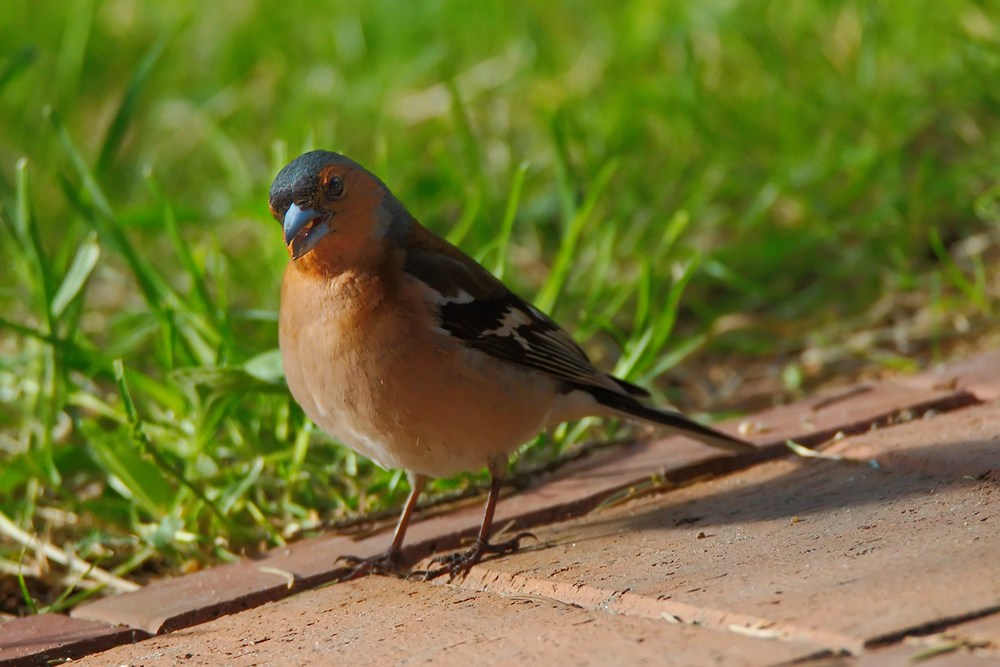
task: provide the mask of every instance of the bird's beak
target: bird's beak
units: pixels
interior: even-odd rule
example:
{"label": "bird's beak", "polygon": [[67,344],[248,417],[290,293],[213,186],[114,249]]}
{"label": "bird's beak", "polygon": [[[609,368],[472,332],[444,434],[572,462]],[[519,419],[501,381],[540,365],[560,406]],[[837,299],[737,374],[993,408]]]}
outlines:
{"label": "bird's beak", "polygon": [[293,202],[285,214],[283,220],[283,227],[284,239],[292,259],[298,259],[313,249],[318,241],[332,231],[328,221],[321,221],[322,214],[318,211],[311,209],[303,209]]}

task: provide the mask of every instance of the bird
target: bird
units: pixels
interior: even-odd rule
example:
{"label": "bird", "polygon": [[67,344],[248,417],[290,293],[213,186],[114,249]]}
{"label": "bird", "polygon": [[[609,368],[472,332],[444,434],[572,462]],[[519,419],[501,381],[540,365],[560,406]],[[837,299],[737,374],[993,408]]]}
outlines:
{"label": "bird", "polygon": [[328,435],[385,468],[405,469],[411,487],[387,551],[371,558],[344,557],[350,566],[344,580],[373,574],[399,574],[403,568],[402,545],[419,497],[430,479],[488,468],[491,480],[482,522],[474,543],[466,550],[434,558],[425,576],[463,576],[487,555],[514,552],[530,533],[521,533],[503,543],[490,541],[494,515],[511,453],[541,432],[563,422],[594,416],[627,419],[647,423],[739,455],[755,451],[747,442],[694,421],[676,411],[652,406],[649,391],[596,368],[572,337],[543,312],[518,295],[463,251],[424,227],[377,176],[352,159],[335,152],[314,149],[295,158],[277,173],[269,192],[269,209],[280,225],[289,257],[282,279],[278,327],[280,351],[288,388],[307,416]]}

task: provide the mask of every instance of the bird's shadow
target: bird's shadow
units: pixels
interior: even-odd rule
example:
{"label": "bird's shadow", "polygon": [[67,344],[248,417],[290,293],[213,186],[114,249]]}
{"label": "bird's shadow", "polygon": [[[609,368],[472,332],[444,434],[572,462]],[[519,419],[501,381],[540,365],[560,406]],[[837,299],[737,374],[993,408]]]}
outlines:
{"label": "bird's shadow", "polygon": [[[922,496],[948,488],[978,488],[985,484],[1000,484],[1000,440],[962,440],[923,447],[911,447],[881,456],[878,468],[865,461],[843,461],[786,457],[769,464],[772,469],[752,468],[662,493],[655,502],[638,501],[608,510],[599,509],[582,519],[589,527],[587,539],[594,539],[628,530],[668,530],[680,527],[719,527],[781,519],[802,519],[844,509],[877,505]],[[549,546],[564,542],[565,538],[557,537]],[[603,525],[607,530],[592,530]]]}

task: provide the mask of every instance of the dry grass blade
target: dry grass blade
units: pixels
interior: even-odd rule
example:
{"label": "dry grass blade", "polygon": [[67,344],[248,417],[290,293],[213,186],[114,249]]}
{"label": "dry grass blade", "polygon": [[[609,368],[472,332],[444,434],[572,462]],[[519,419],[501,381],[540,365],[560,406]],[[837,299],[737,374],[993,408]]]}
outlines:
{"label": "dry grass blade", "polygon": [[4,513],[0,512],[0,532],[27,548],[33,548],[39,551],[48,559],[56,562],[68,568],[82,577],[89,578],[118,593],[130,592],[140,589],[139,585],[121,578],[89,562],[63,550],[48,542],[26,532],[13,523]]}
{"label": "dry grass blade", "polygon": [[786,440],[785,444],[792,452],[801,457],[806,458],[813,458],[852,464],[867,465],[878,470],[881,466],[876,459],[862,459],[849,457],[820,451],[806,447],[791,440]]}

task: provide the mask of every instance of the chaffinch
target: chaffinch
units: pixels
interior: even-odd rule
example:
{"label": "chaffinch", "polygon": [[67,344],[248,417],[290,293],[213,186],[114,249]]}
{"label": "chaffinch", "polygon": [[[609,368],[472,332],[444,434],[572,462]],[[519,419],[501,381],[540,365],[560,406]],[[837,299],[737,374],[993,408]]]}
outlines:
{"label": "chaffinch", "polygon": [[751,445],[670,411],[647,405],[647,391],[595,368],[574,340],[545,314],[518,296],[461,250],[425,229],[375,175],[342,154],[318,150],[299,156],[279,172],[270,188],[269,208],[281,225],[290,258],[283,278],[279,326],[280,347],[288,386],[305,413],[328,434],[384,467],[406,469],[412,487],[386,554],[370,559],[349,558],[354,566],[345,578],[400,569],[403,540],[417,500],[428,479],[488,467],[492,479],[483,522],[470,550],[434,560],[444,566],[430,574],[463,574],[486,554],[515,551],[525,533],[503,543],[490,543],[492,520],[511,452],[549,426],[593,415],[637,419],[736,453],[752,452]]}

